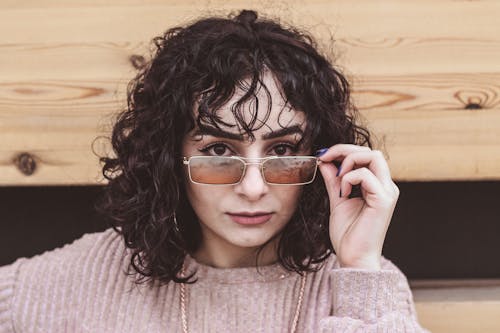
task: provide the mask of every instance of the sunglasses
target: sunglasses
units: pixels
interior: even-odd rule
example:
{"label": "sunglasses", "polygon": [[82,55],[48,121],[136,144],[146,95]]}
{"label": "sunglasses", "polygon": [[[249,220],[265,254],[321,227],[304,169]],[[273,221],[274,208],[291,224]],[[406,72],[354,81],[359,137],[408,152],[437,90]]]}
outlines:
{"label": "sunglasses", "polygon": [[[274,185],[301,185],[308,184],[313,182],[317,171],[317,167],[320,162],[318,158],[313,156],[274,156],[262,158],[256,158],[250,159],[237,156],[192,156],[188,158],[183,156],[183,164],[187,166],[190,180],[194,183],[199,184],[222,185],[232,185],[240,183],[245,174],[246,166],[250,164],[259,164],[262,176],[266,183]],[[251,160],[254,162],[248,162],[245,160]]]}

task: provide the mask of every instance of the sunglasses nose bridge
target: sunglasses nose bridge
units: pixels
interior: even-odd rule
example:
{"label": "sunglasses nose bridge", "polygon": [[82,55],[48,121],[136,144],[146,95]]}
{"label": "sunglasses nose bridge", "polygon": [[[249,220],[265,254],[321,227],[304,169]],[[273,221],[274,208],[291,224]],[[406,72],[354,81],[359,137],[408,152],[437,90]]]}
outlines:
{"label": "sunglasses nose bridge", "polygon": [[[243,162],[245,166],[245,170],[248,165],[258,165],[262,173],[263,168],[263,164],[267,161],[265,159],[261,159],[259,160],[252,161],[244,160]],[[264,177],[263,173],[262,176]]]}
{"label": "sunglasses nose bridge", "polygon": [[259,169],[259,171],[264,182],[268,183],[267,182],[264,175],[263,168],[263,164],[266,160],[265,159],[261,159],[261,160],[252,161],[248,161],[248,160],[243,161],[244,167],[245,165],[241,178],[242,179],[246,176],[247,170],[248,172],[247,167],[251,165],[257,165]]}
{"label": "sunglasses nose bridge", "polygon": [[247,165],[249,165],[254,164],[261,165],[266,161],[260,161],[250,162],[246,162],[245,160],[244,164]]}

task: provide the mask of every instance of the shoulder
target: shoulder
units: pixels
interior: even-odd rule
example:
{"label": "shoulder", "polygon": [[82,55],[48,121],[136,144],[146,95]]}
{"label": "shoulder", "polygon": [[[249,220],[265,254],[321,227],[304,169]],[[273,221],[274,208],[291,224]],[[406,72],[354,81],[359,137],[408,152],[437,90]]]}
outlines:
{"label": "shoulder", "polygon": [[[54,273],[70,266],[80,266],[85,263],[90,263],[97,260],[97,257],[108,257],[123,249],[120,235],[114,230],[110,228],[102,232],[88,233],[73,241],[60,247],[38,254],[30,258],[19,258],[11,265],[17,267],[19,274],[26,274],[45,271],[48,269],[57,269],[50,272]],[[0,269],[8,269],[9,265],[1,268]]]}
{"label": "shoulder", "polygon": [[18,280],[23,281],[30,284],[39,283],[44,280],[45,284],[54,279],[67,278],[73,274],[79,275],[95,271],[100,266],[107,266],[108,269],[112,267],[118,256],[124,255],[124,247],[121,236],[115,230],[110,228],[102,232],[91,233],[85,234],[79,238],[63,246],[34,256],[30,258],[21,258],[18,267]]}
{"label": "shoulder", "polygon": [[12,264],[0,267],[0,276],[5,277],[7,276],[14,277],[18,280],[28,279],[31,276],[37,276],[36,281],[33,277],[31,282],[40,281],[45,278],[53,278],[59,273],[67,274],[73,269],[84,268],[95,263],[102,263],[107,259],[115,257],[117,254],[124,253],[125,248],[123,244],[122,237],[113,229],[111,228],[101,232],[88,233],[73,241],[60,247],[41,253],[29,258],[19,258]]}
{"label": "shoulder", "polygon": [[125,247],[120,234],[111,228],[101,232],[89,233],[63,246],[34,256],[30,258],[20,258],[10,265],[0,267],[0,332],[11,331],[12,322],[22,326],[25,318],[16,318],[22,314],[22,309],[34,309],[40,306],[45,307],[60,308],[78,306],[78,304],[71,305],[73,300],[79,300],[90,284],[99,284],[106,280],[103,276],[117,275],[122,271],[123,259],[126,254]]}

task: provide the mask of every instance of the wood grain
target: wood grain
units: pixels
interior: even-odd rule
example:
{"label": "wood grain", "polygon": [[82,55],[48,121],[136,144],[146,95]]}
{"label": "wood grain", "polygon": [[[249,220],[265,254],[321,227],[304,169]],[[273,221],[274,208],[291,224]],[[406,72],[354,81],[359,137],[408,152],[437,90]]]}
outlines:
{"label": "wood grain", "polygon": [[498,320],[500,316],[500,301],[452,302],[439,301],[437,302],[422,302],[416,301],[416,307],[418,319],[422,326],[434,333],[495,333],[500,331],[500,324]]}
{"label": "wood grain", "polygon": [[496,286],[490,287],[485,287],[478,286],[466,288],[449,288],[435,289],[433,288],[413,290],[414,299],[419,321],[424,327],[435,333],[491,333],[500,331],[500,322],[498,319],[500,316],[500,287]]}
{"label": "wood grain", "polygon": [[[497,18],[500,13],[500,3],[496,1],[458,1],[448,0],[411,2],[402,0],[382,1],[250,1],[164,1],[160,0],[90,1],[77,0],[63,3],[54,0],[7,1],[0,2],[0,143],[0,185],[35,185],[94,184],[98,182],[99,166],[91,148],[93,138],[109,135],[114,115],[123,108],[126,85],[136,72],[129,59],[133,56],[149,57],[150,40],[172,26],[185,23],[204,14],[224,15],[243,7],[256,9],[270,17],[280,17],[285,24],[293,24],[310,31],[317,37],[320,49],[346,74],[352,83],[354,101],[364,117],[360,120],[372,131],[375,147],[386,153],[393,177],[397,180],[469,180],[500,179],[500,41]],[[23,151],[35,156],[37,168],[31,175],[22,174],[13,161]],[[101,150],[110,151],[101,140]]]}

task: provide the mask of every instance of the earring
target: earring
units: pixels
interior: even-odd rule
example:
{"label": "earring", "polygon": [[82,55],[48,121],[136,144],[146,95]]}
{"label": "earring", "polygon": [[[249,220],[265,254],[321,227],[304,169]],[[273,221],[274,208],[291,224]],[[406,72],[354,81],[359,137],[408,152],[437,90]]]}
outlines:
{"label": "earring", "polygon": [[177,221],[175,211],[173,215],[174,217],[174,227],[176,231],[180,234],[180,231],[179,226]]}

